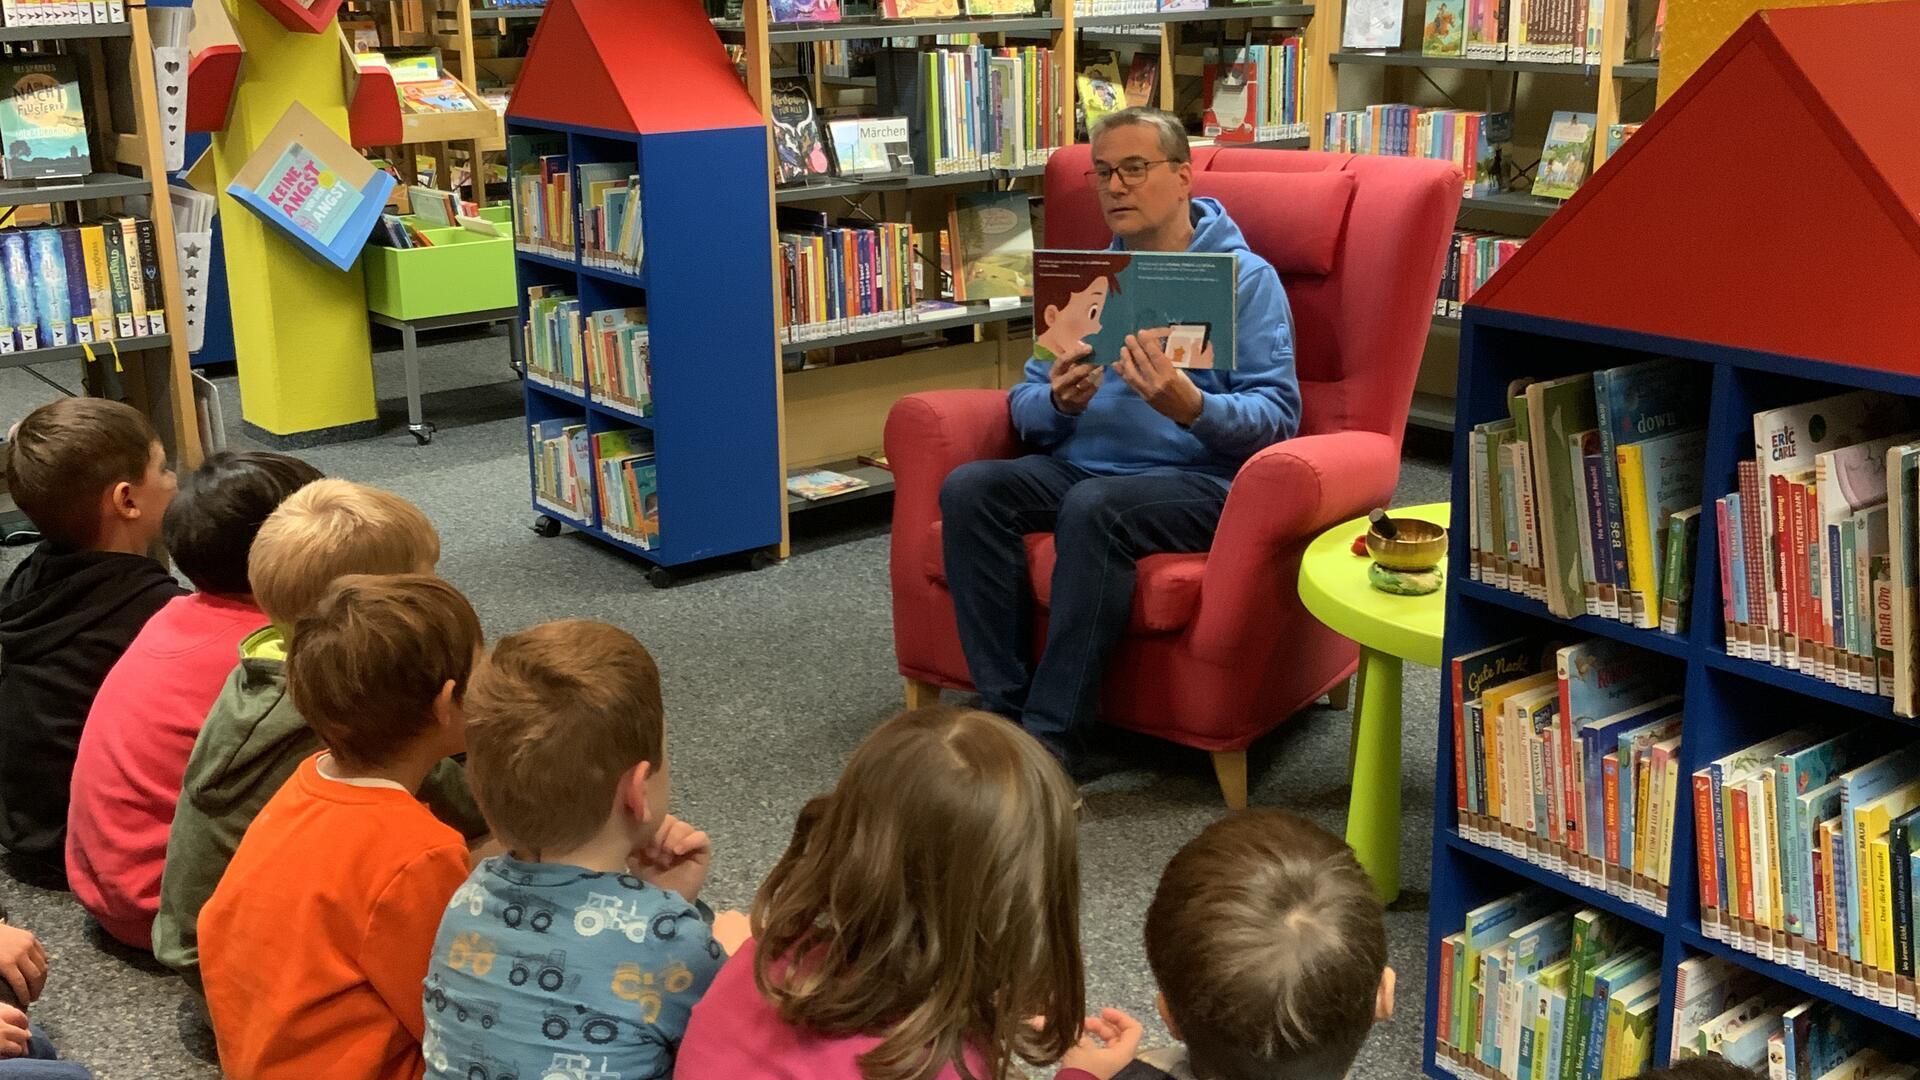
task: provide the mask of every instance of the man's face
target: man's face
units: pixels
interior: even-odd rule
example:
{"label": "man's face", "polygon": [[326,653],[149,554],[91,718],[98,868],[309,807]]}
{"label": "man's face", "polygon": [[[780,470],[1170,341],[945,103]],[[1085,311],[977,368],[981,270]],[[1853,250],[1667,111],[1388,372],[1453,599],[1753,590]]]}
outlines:
{"label": "man's face", "polygon": [[[1104,131],[1092,144],[1094,168],[1115,170],[1104,184],[1094,180],[1105,221],[1114,234],[1125,239],[1161,230],[1188,213],[1192,174],[1190,163],[1167,162],[1154,128],[1145,124],[1123,124]],[[1141,182],[1129,186],[1120,171],[1124,166],[1148,164]]]}

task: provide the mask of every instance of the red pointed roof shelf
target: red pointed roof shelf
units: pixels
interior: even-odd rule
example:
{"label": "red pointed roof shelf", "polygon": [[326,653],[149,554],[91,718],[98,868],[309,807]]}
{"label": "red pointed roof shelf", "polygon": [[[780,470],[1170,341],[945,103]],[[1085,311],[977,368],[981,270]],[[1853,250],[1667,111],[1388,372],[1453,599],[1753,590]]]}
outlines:
{"label": "red pointed roof shelf", "polygon": [[1920,374],[1920,351],[1912,347],[1920,318],[1920,145],[1911,124],[1920,111],[1920,81],[1912,77],[1911,58],[1920,52],[1920,2],[1902,2],[1764,11],[1750,18],[1470,302],[1477,307],[1875,369]]}
{"label": "red pointed roof shelf", "polygon": [[736,73],[699,0],[548,0],[508,107],[508,118],[635,134],[762,126],[763,120]]}

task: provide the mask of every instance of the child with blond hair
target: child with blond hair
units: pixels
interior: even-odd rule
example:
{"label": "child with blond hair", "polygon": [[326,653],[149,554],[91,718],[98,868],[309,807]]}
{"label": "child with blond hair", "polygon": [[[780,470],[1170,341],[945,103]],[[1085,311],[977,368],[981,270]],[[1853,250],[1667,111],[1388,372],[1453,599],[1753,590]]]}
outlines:
{"label": "child with blond hair", "polygon": [[[337,479],[321,479],[301,487],[267,518],[250,548],[247,571],[256,602],[272,624],[242,641],[236,668],[210,710],[187,763],[182,791],[170,829],[152,940],[155,955],[198,987],[198,917],[254,818],[305,759],[323,747],[288,690],[287,653],[297,624],[341,576],[432,573],[440,553],[439,537],[424,514],[397,494]],[[485,826],[471,800],[462,767],[448,759],[435,766],[421,791],[422,798],[441,819],[471,839],[484,834]]]}

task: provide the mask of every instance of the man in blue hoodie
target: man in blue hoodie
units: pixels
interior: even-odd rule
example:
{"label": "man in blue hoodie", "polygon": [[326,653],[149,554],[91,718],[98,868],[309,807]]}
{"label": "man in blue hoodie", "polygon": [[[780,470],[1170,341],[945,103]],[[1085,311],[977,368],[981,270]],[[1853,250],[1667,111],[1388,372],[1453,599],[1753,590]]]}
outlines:
{"label": "man in blue hoodie", "polygon": [[[944,559],[962,646],[983,707],[1018,720],[1082,780],[1099,769],[1087,737],[1096,718],[1103,670],[1128,625],[1138,559],[1153,553],[1207,551],[1237,468],[1256,452],[1297,432],[1300,410],[1290,306],[1276,271],[1248,248],[1239,228],[1215,199],[1193,198],[1191,157],[1185,130],[1176,118],[1157,109],[1127,108],[1096,121],[1092,135],[1092,181],[1117,250],[1233,253],[1238,266],[1234,364],[1230,370],[1185,370],[1170,363],[1157,336],[1129,335],[1119,357],[1093,357],[1079,340],[1035,352],[1023,381],[1009,392],[1012,423],[1036,455],[966,464],[950,474],[941,491]],[[1056,549],[1047,640],[1037,664],[1026,658],[1031,614],[1023,536],[1052,531]],[[1092,312],[1052,312],[1041,318],[1097,318],[1098,296],[1086,296]]]}

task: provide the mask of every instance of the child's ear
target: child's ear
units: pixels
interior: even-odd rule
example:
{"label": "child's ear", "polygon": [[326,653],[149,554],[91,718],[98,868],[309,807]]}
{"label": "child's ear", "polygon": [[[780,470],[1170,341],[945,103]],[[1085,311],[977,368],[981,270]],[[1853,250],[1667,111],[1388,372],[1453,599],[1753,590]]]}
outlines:
{"label": "child's ear", "polygon": [[1177,1041],[1184,1041],[1184,1037],[1181,1032],[1177,1023],[1170,1011],[1164,993],[1156,993],[1156,1008],[1170,1036]]}
{"label": "child's ear", "polygon": [[1396,972],[1389,966],[1384,969],[1376,997],[1376,1008],[1375,1023],[1383,1023],[1390,1019],[1394,1011],[1394,995],[1396,983]]}
{"label": "child's ear", "polygon": [[433,704],[436,726],[444,733],[464,726],[464,718],[456,697],[456,683],[452,680],[448,680],[443,685]]}
{"label": "child's ear", "polygon": [[648,783],[654,773],[650,763],[642,761],[626,774],[621,787],[623,801],[637,823],[646,824],[652,819],[648,796]]}
{"label": "child's ear", "polygon": [[121,481],[114,484],[109,490],[107,495],[112,513],[117,517],[124,520],[132,520],[140,517],[140,510],[133,496],[134,485],[126,481]]}

